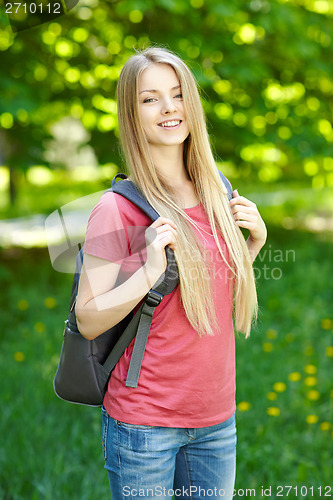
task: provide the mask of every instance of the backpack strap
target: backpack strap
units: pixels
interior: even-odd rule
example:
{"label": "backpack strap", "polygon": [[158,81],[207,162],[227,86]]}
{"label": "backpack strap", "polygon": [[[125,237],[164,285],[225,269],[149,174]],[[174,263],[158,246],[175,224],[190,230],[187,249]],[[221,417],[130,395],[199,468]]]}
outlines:
{"label": "backpack strap", "polygon": [[[131,387],[137,387],[140,372],[145,349],[149,333],[153,315],[156,308],[162,300],[164,296],[172,292],[178,284],[179,280],[178,269],[173,250],[168,247],[165,249],[167,260],[167,268],[161,279],[156,283],[154,288],[149,291],[143,303],[130,322],[103,365],[110,373],[130,343],[135,336],[135,340],[126,382],[126,386]],[[117,174],[113,179],[111,188],[107,190],[120,194],[140,208],[153,222],[160,216],[155,209],[149,204],[139,189],[133,182],[127,180],[126,174]],[[127,182],[116,182],[117,177]]]}
{"label": "backpack strap", "polygon": [[228,180],[223,174],[220,170],[218,170],[220,177],[223,183],[227,190],[227,195],[229,202],[233,197],[233,192],[231,184]]}
{"label": "backpack strap", "polygon": [[163,295],[158,293],[154,290],[150,290],[145,301],[134,316],[121,336],[103,365],[109,372],[111,372],[123,354],[125,350],[135,337],[135,341],[125,384],[128,387],[137,388],[142,362],[149,333],[153,315],[156,308],[161,302]]}
{"label": "backpack strap", "polygon": [[[133,348],[127,380],[129,377],[130,368],[132,369],[132,374],[131,387],[136,387],[137,385],[140,371],[145,348],[150,328],[150,324],[145,319],[148,312],[148,316],[152,317],[155,308],[154,306],[150,312],[148,304],[144,310],[145,303],[143,303],[135,314],[106,359],[103,365],[109,374],[114,368],[128,346],[135,337],[136,339],[135,345],[137,343],[137,339],[140,339],[138,343],[139,347],[139,351],[134,352]],[[133,369],[135,374],[133,380]],[[140,327],[140,322],[141,324],[141,330]]]}
{"label": "backpack strap", "polygon": [[[136,388],[137,386],[144,354],[154,312],[156,308],[161,302],[164,296],[172,292],[176,287],[179,281],[179,277],[177,265],[173,250],[166,246],[167,266],[166,270],[162,277],[162,281],[159,281],[154,288],[149,291],[143,303],[132,319],[109,355],[104,364],[104,368],[111,372],[123,354],[130,343],[135,337],[135,341],[132,354],[125,385],[128,387]],[[147,201],[139,189],[133,182],[127,180],[126,174],[117,174],[113,179],[111,188],[107,190],[120,194],[140,208],[149,217],[154,221],[160,216],[153,207]],[[229,201],[232,197],[232,190],[231,185],[224,175],[219,171],[220,176],[227,190],[227,194]],[[127,182],[116,182],[117,177]]]}
{"label": "backpack strap", "polygon": [[135,337],[135,341],[129,367],[125,385],[133,388],[137,387],[139,377],[143,358],[149,333],[154,312],[156,308],[161,302],[164,296],[172,292],[178,283],[178,271],[173,251],[168,247],[166,248],[167,258],[167,269],[163,276],[163,281],[158,283],[154,288],[149,291],[144,301],[124,331],[103,365],[110,374],[130,343]]}
{"label": "backpack strap", "polygon": [[[127,179],[126,175],[122,173],[118,173],[113,179],[111,188],[107,190],[117,193],[123,196],[134,203],[140,208],[154,221],[160,216],[144,197],[143,193],[139,189],[132,181],[127,180],[126,183],[122,182],[117,182],[116,179],[119,178],[123,180]],[[227,191],[227,195],[229,202],[233,197],[233,190],[230,182],[219,169],[218,171],[219,175]]]}
{"label": "backpack strap", "polygon": [[[132,202],[144,212],[154,222],[159,216],[155,209],[151,206],[144,196],[140,190],[132,181],[128,180],[125,174],[117,174],[113,179],[111,188],[107,190],[121,195],[127,199]],[[123,181],[116,182],[116,178],[120,177]]]}
{"label": "backpack strap", "polygon": [[138,380],[144,353],[154,312],[156,308],[160,303],[164,296],[172,292],[176,287],[179,281],[179,277],[177,264],[175,260],[174,253],[169,247],[166,247],[167,263],[167,267],[165,272],[162,276],[162,282],[160,281],[155,284],[155,287],[148,292],[146,299],[142,307],[136,336],[126,382],[125,386],[132,387],[137,387]]}

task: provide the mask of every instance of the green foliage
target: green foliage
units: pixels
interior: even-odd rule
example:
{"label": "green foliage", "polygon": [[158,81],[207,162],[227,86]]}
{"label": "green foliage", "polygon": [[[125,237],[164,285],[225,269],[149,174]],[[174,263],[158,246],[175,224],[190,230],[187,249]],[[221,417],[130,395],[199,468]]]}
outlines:
{"label": "green foliage", "polygon": [[[326,278],[331,275],[332,245],[314,234],[272,230],[281,222],[288,228],[307,227],[314,206],[324,221],[331,217],[333,176],[332,143],[333,80],[332,55],[332,7],[329,1],[295,0],[263,0],[223,2],[212,0],[128,0],[81,0],[68,14],[35,28],[13,34],[0,6],[0,164],[11,167],[11,191],[18,184],[17,204],[10,210],[1,189],[1,215],[17,216],[27,212],[49,212],[77,197],[109,187],[104,174],[77,182],[44,156],[52,135],[52,125],[67,116],[84,124],[100,166],[111,162],[123,170],[118,147],[115,96],[116,83],[123,64],[135,49],[154,44],[166,46],[180,55],[190,65],[200,85],[213,146],[223,170],[242,194],[249,195],[260,207],[264,219],[270,223],[269,240],[255,263],[261,312],[258,326],[249,340],[237,339],[238,465],[236,489],[256,488],[258,497],[261,486],[294,485],[323,486],[330,484],[331,476],[329,465],[332,435],[332,283]],[[0,497],[9,500],[62,499],[93,500],[109,496],[100,443],[100,411],[74,406],[58,400],[51,389],[60,349],[62,324],[68,304],[72,276],[54,273],[45,251],[12,249],[1,255],[0,265],[1,293],[0,370],[6,376],[1,386],[1,410]],[[42,170],[38,170],[39,182],[33,182],[30,166],[45,165],[54,169],[50,182],[42,183]],[[296,187],[315,188],[296,193]],[[0,171],[0,181],[8,175]]]}
{"label": "green foliage", "polygon": [[[332,436],[332,383],[330,375],[332,367],[332,342],[333,324],[330,305],[333,298],[333,289],[323,277],[329,272],[330,263],[333,256],[332,243],[313,239],[307,234],[288,232],[284,234],[270,230],[268,242],[255,264],[258,281],[259,302],[261,306],[260,321],[250,340],[239,339],[237,344],[238,400],[249,404],[239,404],[239,410],[243,406],[247,411],[240,411],[238,415],[238,467],[239,487],[258,487],[258,483],[266,487],[283,485],[320,487],[330,483],[330,463],[329,458]],[[300,491],[297,496],[291,493],[290,498],[301,498]]]}
{"label": "green foliage", "polygon": [[[332,394],[333,318],[331,312],[333,289],[331,281],[324,278],[331,274],[332,242],[306,234],[270,229],[268,242],[255,262],[260,306],[259,322],[247,341],[241,335],[237,340],[237,416],[238,440],[236,489],[255,488],[258,497],[262,487],[285,485],[315,487],[329,485],[331,480],[330,458],[332,443]],[[92,500],[109,497],[108,481],[103,466],[102,448],[100,439],[101,423],[99,410],[71,405],[58,399],[53,392],[52,381],[58,362],[62,338],[63,321],[68,307],[72,276],[55,272],[52,268],[46,250],[25,251],[18,249],[2,253],[0,262],[2,326],[0,334],[0,370],[6,377],[1,386],[2,411],[0,418],[2,433],[0,457],[0,497],[9,500]],[[302,498],[291,493],[288,498]]]}
{"label": "green foliage", "polygon": [[[43,166],[38,166],[30,167],[25,173],[21,172],[17,177],[18,192],[15,204],[11,206],[8,201],[6,189],[9,182],[8,173],[6,169],[0,167],[0,218],[11,218],[41,213],[48,214],[66,204],[73,201],[78,200],[84,196],[104,191],[110,187],[112,178],[117,174],[117,166],[113,164],[107,164],[98,168],[84,167],[73,169],[70,172],[62,170],[51,170]],[[81,207],[84,209],[89,209],[89,207]]]}
{"label": "green foliage", "polygon": [[[217,156],[228,163],[235,175],[249,180],[257,178],[264,184],[282,180],[311,180],[314,188],[333,185],[333,167],[330,161],[333,133],[331,124],[333,87],[331,18],[333,10],[328,2],[303,2],[296,0],[286,2],[281,0],[244,2],[240,0],[218,3],[213,0],[138,2],[121,0],[117,2],[82,0],[69,13],[33,29],[12,34],[9,24],[0,31],[1,69],[2,90],[0,100],[1,139],[4,144],[2,163],[17,169],[26,169],[29,165],[45,163],[44,152],[51,125],[66,115],[80,120],[91,135],[90,142],[100,163],[111,161],[119,164],[115,100],[115,86],[122,66],[133,50],[153,43],[166,46],[180,54],[191,66],[203,90],[209,126]],[[306,168],[310,159],[313,167]]]}
{"label": "green foliage", "polygon": [[[1,395],[3,407],[1,422],[2,427],[0,497],[13,500],[44,499],[80,499],[90,500],[105,497],[107,490],[107,479],[103,472],[103,459],[100,454],[98,435],[100,422],[99,412],[91,408],[82,408],[72,405],[66,405],[53,394],[52,382],[58,360],[61,345],[64,314],[68,307],[72,276],[55,272],[52,268],[45,250],[30,252],[16,250],[1,259],[1,271],[8,293],[1,293],[2,327],[0,336],[1,350],[0,362],[2,373],[6,373],[6,383],[2,384]],[[30,279],[33,270],[34,280]]]}

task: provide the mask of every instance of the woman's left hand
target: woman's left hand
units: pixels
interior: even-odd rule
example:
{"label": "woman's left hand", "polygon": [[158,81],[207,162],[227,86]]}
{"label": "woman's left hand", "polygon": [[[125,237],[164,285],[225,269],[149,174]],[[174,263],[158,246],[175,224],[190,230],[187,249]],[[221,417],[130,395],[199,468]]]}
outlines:
{"label": "woman's left hand", "polygon": [[236,189],[233,193],[233,197],[230,203],[231,211],[235,221],[238,226],[249,230],[250,234],[250,239],[258,245],[264,246],[267,236],[267,232],[266,227],[255,204],[243,196],[239,196],[238,192]]}

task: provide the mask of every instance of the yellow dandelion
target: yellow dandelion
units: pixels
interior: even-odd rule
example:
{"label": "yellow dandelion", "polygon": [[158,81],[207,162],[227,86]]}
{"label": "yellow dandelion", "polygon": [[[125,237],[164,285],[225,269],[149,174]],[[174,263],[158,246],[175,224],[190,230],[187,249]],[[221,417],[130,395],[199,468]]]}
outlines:
{"label": "yellow dandelion", "polygon": [[331,390],[330,393],[330,397],[333,398],[333,390]]}
{"label": "yellow dandelion", "polygon": [[309,364],[305,366],[304,371],[308,374],[315,374],[317,371],[317,369],[315,365]]}
{"label": "yellow dandelion", "polygon": [[332,320],[328,318],[324,318],[323,320],[322,318],[321,325],[322,329],[328,330],[332,328],[333,328],[333,322]]}
{"label": "yellow dandelion", "polygon": [[279,416],[280,414],[280,409],[276,407],[271,407],[267,408],[267,414],[271,416]]}
{"label": "yellow dandelion", "polygon": [[331,427],[331,423],[329,422],[323,422],[320,424],[320,428],[322,431],[326,431],[330,430]]}
{"label": "yellow dandelion", "polygon": [[267,394],[267,398],[272,401],[277,399],[277,394],[274,392],[270,392]]}
{"label": "yellow dandelion", "polygon": [[283,392],[285,391],[287,387],[285,383],[283,382],[278,382],[273,385],[273,389],[277,392]]}
{"label": "yellow dandelion", "polygon": [[333,357],[333,346],[330,346],[326,347],[326,356],[331,357]]}
{"label": "yellow dandelion", "polygon": [[25,356],[23,352],[16,352],[14,355],[14,357],[15,361],[19,362],[23,362],[25,360]]}
{"label": "yellow dandelion", "polygon": [[306,418],[306,422],[310,424],[314,424],[318,422],[318,416],[314,415],[308,415]]}
{"label": "yellow dandelion", "polygon": [[312,376],[308,376],[310,377],[306,377],[304,381],[305,385],[309,386],[313,386],[317,384],[317,378]]}
{"label": "yellow dandelion", "polygon": [[289,374],[288,379],[291,381],[295,382],[300,380],[301,378],[301,374],[298,372],[293,372]]}
{"label": "yellow dandelion", "polygon": [[304,351],[305,355],[308,356],[313,356],[315,352],[313,347],[311,346],[307,346]]}
{"label": "yellow dandelion", "polygon": [[307,396],[307,398],[314,401],[319,399],[320,398],[320,394],[319,391],[315,390],[310,390],[312,391],[308,391]]}
{"label": "yellow dandelion", "polygon": [[238,403],[237,408],[238,406],[239,411],[248,411],[250,410],[252,406],[249,402],[245,401]]}
{"label": "yellow dandelion", "polygon": [[45,332],[46,328],[45,324],[42,322],[37,322],[34,324],[34,328],[37,333],[41,333]]}
{"label": "yellow dandelion", "polygon": [[289,343],[293,342],[295,338],[295,335],[293,333],[289,333],[285,336],[285,340]]}
{"label": "yellow dandelion", "polygon": [[267,343],[269,342],[263,344],[263,348],[264,352],[271,352],[273,349],[273,344],[271,343]]}
{"label": "yellow dandelion", "polygon": [[44,304],[46,308],[51,309],[55,308],[55,307],[57,304],[56,300],[52,297],[48,297],[44,300]]}
{"label": "yellow dandelion", "polygon": [[268,329],[266,333],[266,337],[269,339],[273,339],[277,338],[278,332],[274,329]]}
{"label": "yellow dandelion", "polygon": [[26,299],[22,299],[18,301],[17,306],[19,310],[24,311],[28,309],[29,305],[28,301]]}

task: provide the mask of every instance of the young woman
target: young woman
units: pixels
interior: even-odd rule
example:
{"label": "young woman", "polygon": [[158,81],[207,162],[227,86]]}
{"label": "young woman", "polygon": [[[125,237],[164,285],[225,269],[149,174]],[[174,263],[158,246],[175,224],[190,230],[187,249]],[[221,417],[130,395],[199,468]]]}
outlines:
{"label": "young woman", "polygon": [[[235,342],[234,327],[248,336],[258,308],[252,263],[266,239],[266,229],[254,203],[234,192],[234,198],[229,202],[211,151],[199,94],[192,73],[180,58],[165,49],[150,48],[131,57],[125,65],[120,76],[117,93],[120,137],[131,179],[137,185],[160,216],[154,223],[128,200],[115,193],[105,193],[91,213],[87,230],[84,261],[76,307],[79,329],[86,338],[92,339],[116,324],[138,305],[166,269],[165,247],[174,249],[181,282],[170,295],[165,296],[154,313],[137,388],[126,387],[125,383],[134,341],[129,346],[112,373],[102,409],[104,458],[113,500],[136,497],[155,498],[232,498],[235,478],[236,439],[235,416]],[[249,229],[250,236],[245,243],[240,227]]]}

